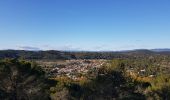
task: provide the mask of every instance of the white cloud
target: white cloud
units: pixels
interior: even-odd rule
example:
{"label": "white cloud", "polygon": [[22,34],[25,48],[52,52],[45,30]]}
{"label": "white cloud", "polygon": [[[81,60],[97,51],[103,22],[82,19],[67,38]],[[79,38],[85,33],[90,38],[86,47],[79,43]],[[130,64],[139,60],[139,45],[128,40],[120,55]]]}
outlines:
{"label": "white cloud", "polygon": [[23,50],[27,50],[36,51],[41,50],[41,49],[37,47],[27,46],[18,46],[18,49]]}

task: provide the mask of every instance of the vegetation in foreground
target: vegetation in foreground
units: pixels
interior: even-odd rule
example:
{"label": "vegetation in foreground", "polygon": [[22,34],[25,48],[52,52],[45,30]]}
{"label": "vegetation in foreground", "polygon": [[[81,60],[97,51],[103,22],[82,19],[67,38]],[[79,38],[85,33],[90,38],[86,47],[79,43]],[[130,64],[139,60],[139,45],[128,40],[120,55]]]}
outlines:
{"label": "vegetation in foreground", "polygon": [[[160,66],[155,66],[157,62],[160,64],[163,60],[165,63],[165,59],[157,59],[158,61],[154,59],[142,59],[138,60],[134,59],[118,59],[109,61],[109,64],[105,65],[94,72],[90,72],[86,75],[82,76],[81,80],[73,80],[66,77],[61,77],[51,80],[47,78],[45,73],[42,71],[41,67],[31,63],[23,61],[19,61],[15,59],[10,60],[8,59],[0,61],[0,99],[9,100],[51,100],[49,99],[56,100],[114,100],[112,99],[121,100],[128,100],[126,99],[133,100],[170,100],[170,76],[168,73],[168,68],[165,72]],[[135,74],[135,70],[140,69],[140,66],[145,66],[146,72],[141,76]],[[134,74],[126,70],[129,68],[133,68]],[[154,77],[149,77],[147,76],[154,73]]]}
{"label": "vegetation in foreground", "polygon": [[45,74],[41,69],[41,68],[35,65],[35,66],[28,62],[23,61],[19,61],[15,59],[9,60],[11,59],[7,59],[5,60],[0,61],[0,99],[3,100],[49,100],[50,98],[50,93],[49,91],[50,85],[51,87],[54,82],[52,80],[48,80],[45,76]]}

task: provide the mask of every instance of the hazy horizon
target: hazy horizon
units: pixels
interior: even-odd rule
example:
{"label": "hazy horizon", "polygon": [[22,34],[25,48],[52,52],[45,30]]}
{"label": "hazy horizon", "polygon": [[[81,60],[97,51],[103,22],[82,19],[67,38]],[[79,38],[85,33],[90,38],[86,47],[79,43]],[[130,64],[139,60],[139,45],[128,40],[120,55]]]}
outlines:
{"label": "hazy horizon", "polygon": [[145,49],[170,48],[170,7],[170,0],[104,0],[49,0],[2,0],[0,2],[0,36],[1,34],[0,43],[0,50],[8,49],[27,50],[56,50],[79,51],[119,51],[124,50]]}
{"label": "hazy horizon", "polygon": [[12,50],[16,51],[14,50],[18,51],[16,50],[21,51],[19,50],[23,51],[21,50],[26,51],[36,51],[34,52],[43,51],[54,51],[69,52],[123,52],[134,51],[143,50],[147,50],[155,52],[164,52],[168,51],[169,53],[170,49],[170,48],[159,48],[147,49],[143,48],[133,49],[117,50],[64,50],[50,49],[46,50],[40,49],[30,48],[26,48],[28,49],[0,49],[0,51]]}

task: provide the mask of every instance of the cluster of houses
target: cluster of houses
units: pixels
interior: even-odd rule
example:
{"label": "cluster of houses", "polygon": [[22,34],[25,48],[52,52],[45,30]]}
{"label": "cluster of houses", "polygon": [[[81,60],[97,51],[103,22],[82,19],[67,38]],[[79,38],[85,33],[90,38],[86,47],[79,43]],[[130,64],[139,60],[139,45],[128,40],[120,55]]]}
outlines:
{"label": "cluster of houses", "polygon": [[59,63],[53,63],[55,62],[48,64],[50,63],[48,63],[44,65],[43,64],[43,68],[47,73],[50,78],[55,78],[63,76],[66,76],[72,79],[76,80],[78,77],[78,75],[83,74],[87,74],[89,70],[96,69],[102,66],[106,61],[107,60],[102,60],[102,59],[100,60],[65,60],[65,62],[63,63],[57,64]]}
{"label": "cluster of houses", "polygon": [[[79,76],[87,74],[89,71],[93,71],[99,68],[105,64],[106,64],[107,60],[102,59],[98,60],[100,59],[94,60],[96,59],[90,60],[82,60],[78,59],[80,60],[71,60],[55,61],[39,62],[40,66],[42,66],[42,67],[46,73],[47,73],[48,77],[53,78],[61,77],[62,76],[66,76],[72,79],[75,79],[75,81],[78,77]],[[126,70],[126,72],[130,74],[132,76],[137,76],[135,75],[142,77],[154,77],[156,76],[155,72],[148,73],[148,71],[147,67],[138,67],[140,68],[127,67]],[[161,69],[167,71],[165,70],[169,68],[170,67],[167,67],[161,66]],[[161,64],[164,65],[166,64]],[[159,67],[154,67],[157,68]]]}
{"label": "cluster of houses", "polygon": [[150,77],[151,78],[157,76],[155,74],[151,74],[147,76],[146,75],[147,72],[146,69],[141,69],[137,71],[133,69],[135,68],[129,68],[131,69],[127,69],[126,72],[130,74],[128,75],[134,76],[139,75],[137,76],[144,77]]}

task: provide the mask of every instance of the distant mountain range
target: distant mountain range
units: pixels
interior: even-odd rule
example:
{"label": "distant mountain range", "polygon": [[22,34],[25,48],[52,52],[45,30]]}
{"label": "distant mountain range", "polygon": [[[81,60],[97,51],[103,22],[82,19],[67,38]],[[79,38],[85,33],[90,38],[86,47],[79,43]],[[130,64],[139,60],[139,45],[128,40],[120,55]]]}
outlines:
{"label": "distant mountain range", "polygon": [[166,49],[151,49],[151,51],[158,52],[170,52],[170,49],[168,48],[164,48]]}
{"label": "distant mountain range", "polygon": [[54,50],[44,51],[34,51],[16,50],[0,50],[0,59],[9,58],[17,58],[21,59],[36,60],[49,60],[66,59],[106,59],[121,58],[125,58],[140,57],[157,56],[163,55],[166,56],[170,56],[170,49],[150,49],[152,50],[144,49],[138,49],[136,50],[118,51],[116,52],[115,50],[114,52],[110,51],[97,52],[83,51],[58,51]]}

